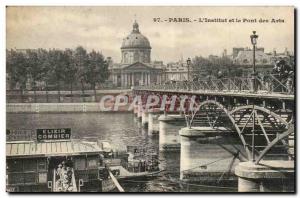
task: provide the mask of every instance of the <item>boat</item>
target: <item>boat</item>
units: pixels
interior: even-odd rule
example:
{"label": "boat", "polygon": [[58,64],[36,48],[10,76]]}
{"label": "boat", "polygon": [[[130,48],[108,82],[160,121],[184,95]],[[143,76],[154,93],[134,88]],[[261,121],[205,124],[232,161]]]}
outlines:
{"label": "boat", "polygon": [[140,146],[131,146],[130,144],[127,148],[125,153],[117,153],[117,155],[110,158],[105,158],[105,163],[118,180],[143,177],[144,178],[149,178],[159,176],[157,175],[164,170],[159,170],[158,154],[152,151],[149,151],[144,148]]}
{"label": "boat", "polygon": [[9,192],[107,192],[116,190],[116,186],[111,177],[109,168],[104,161],[111,156],[112,150],[111,146],[108,142],[102,141],[91,141],[79,139],[60,139],[52,140],[30,141],[6,141],[6,147],[7,167],[6,176],[7,180],[5,189]]}

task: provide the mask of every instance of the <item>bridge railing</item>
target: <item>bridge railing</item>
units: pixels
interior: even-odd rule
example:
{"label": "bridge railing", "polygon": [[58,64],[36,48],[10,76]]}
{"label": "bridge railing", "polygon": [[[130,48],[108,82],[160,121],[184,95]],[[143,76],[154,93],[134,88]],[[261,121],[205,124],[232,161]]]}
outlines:
{"label": "bridge railing", "polygon": [[[253,89],[253,79],[250,77],[236,77],[234,78],[214,78],[202,80],[184,81],[171,81],[160,84],[153,84],[146,86],[135,87],[135,89],[144,89],[165,90],[188,91],[202,91],[217,92],[221,91],[236,92],[251,92]],[[273,75],[269,74],[271,75],[266,75],[262,78],[258,77],[255,78],[255,85],[258,92],[270,93],[293,94],[294,92],[294,77],[284,77],[277,75]]]}

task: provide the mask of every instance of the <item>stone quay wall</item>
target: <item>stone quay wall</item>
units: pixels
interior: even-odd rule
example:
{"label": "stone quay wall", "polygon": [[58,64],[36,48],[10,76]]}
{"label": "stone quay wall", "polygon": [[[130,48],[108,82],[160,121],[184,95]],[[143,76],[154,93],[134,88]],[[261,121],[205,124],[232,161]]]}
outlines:
{"label": "stone quay wall", "polygon": [[[7,103],[6,106],[6,112],[9,113],[59,113],[76,112],[80,113],[85,112],[106,112],[106,111],[102,109],[100,103]],[[128,105],[120,107],[115,111],[118,112],[129,112],[128,109]],[[110,104],[105,104],[106,107],[110,105],[113,108],[114,103],[108,103]],[[113,109],[111,110],[113,111],[115,110]]]}

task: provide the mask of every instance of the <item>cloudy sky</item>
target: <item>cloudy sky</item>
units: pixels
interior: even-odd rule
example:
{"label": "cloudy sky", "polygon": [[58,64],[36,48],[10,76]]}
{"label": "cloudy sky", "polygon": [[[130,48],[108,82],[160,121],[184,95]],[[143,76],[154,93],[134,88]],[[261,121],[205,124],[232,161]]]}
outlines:
{"label": "cloudy sky", "polygon": [[[286,47],[290,50],[294,48],[294,12],[292,7],[181,7],[176,7],[7,7],[7,48],[17,48],[21,49],[30,48],[74,48],[80,45],[90,50],[93,49],[100,51],[106,56],[111,56],[115,62],[120,62],[120,48],[123,38],[127,36],[132,29],[132,24],[135,18],[139,23],[141,33],[145,35],[150,41],[152,48],[152,60],[161,60],[166,62],[179,60],[182,55],[185,58],[197,55],[207,56],[210,54],[220,55],[224,49],[227,49],[229,54],[232,52],[232,47],[250,47],[250,40],[249,36],[255,29],[259,35],[258,44],[259,47],[265,47],[265,51],[271,51],[275,48],[279,52],[284,50]],[[215,19],[216,18],[225,19],[247,19],[248,22],[242,23],[220,23],[216,22],[204,23],[195,22],[189,23],[154,23],[153,18],[169,19],[175,17],[187,17],[192,19],[205,18]],[[269,20],[276,19],[283,19],[285,23],[259,23],[260,18]],[[256,23],[250,22],[250,19],[257,19]]]}

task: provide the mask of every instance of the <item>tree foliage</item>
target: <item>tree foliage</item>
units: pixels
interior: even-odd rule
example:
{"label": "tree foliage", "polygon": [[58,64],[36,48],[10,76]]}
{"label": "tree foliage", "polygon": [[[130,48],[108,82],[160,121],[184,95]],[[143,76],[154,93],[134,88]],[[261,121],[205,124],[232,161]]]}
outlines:
{"label": "tree foliage", "polygon": [[200,56],[196,56],[193,60],[193,65],[192,63],[193,68],[193,72],[194,71],[196,75],[201,76],[208,76],[206,75],[213,76],[217,76],[220,71],[224,74],[222,75],[229,75],[233,64],[230,58],[226,57],[219,57],[211,56],[207,58],[202,57]]}
{"label": "tree foliage", "polygon": [[88,84],[92,87],[94,87],[98,84],[104,83],[109,77],[108,68],[108,64],[104,57],[101,53],[94,51],[88,53],[83,47],[79,46],[75,50],[69,49],[64,50],[54,49],[47,50],[43,49],[31,50],[7,50],[6,64],[7,68],[7,73],[11,87],[17,87],[16,85],[24,89],[28,80],[34,88],[37,82],[43,82],[49,86],[53,86],[57,88],[62,85],[69,85],[72,87],[73,84],[81,83]]}

